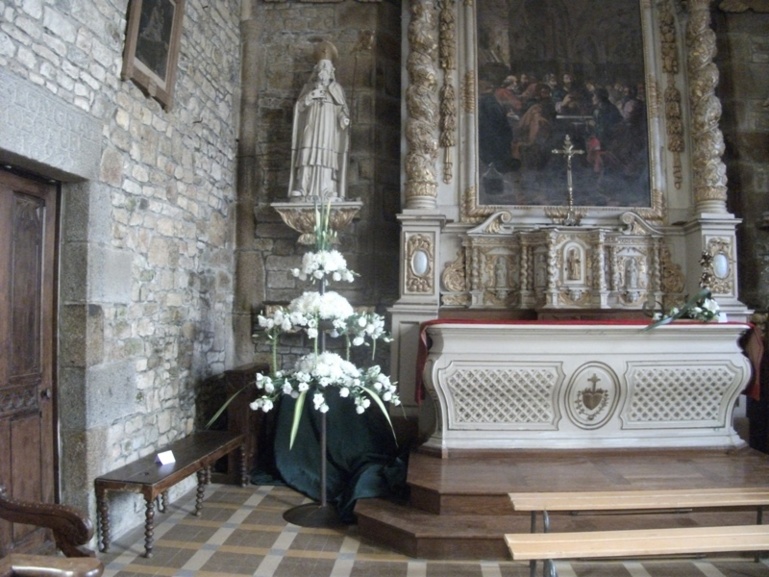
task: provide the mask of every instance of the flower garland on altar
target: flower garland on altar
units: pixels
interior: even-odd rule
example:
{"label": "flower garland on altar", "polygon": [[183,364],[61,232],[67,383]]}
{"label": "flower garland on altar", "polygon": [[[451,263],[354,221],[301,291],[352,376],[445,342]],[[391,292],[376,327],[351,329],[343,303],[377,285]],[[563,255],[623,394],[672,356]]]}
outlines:
{"label": "flower garland on altar", "polygon": [[717,302],[713,297],[711,291],[708,287],[712,279],[710,274],[712,256],[704,251],[699,261],[703,269],[700,281],[700,289],[694,296],[686,298],[685,302],[679,306],[673,306],[666,312],[661,310],[652,312],[652,323],[647,326],[646,330],[652,329],[680,319],[685,320],[695,320],[703,322],[721,321],[724,317]]}
{"label": "flower garland on altar", "polygon": [[[358,367],[349,361],[351,347],[371,346],[373,358],[377,341],[390,342],[392,337],[385,331],[385,320],[377,313],[356,311],[345,297],[336,292],[324,290],[328,282],[353,282],[356,273],[348,269],[346,261],[339,251],[330,248],[336,234],[329,228],[330,203],[320,211],[316,208],[315,251],[304,254],[301,268],[292,269],[292,274],[302,280],[312,279],[317,283],[319,291],[307,291],[291,301],[287,307],[277,307],[269,313],[258,316],[258,323],[272,346],[271,375],[257,375],[256,386],[262,393],[250,406],[253,410],[272,411],[281,395],[287,395],[296,400],[290,442],[292,448],[307,395],[312,395],[313,408],[324,414],[329,410],[326,395],[332,387],[337,389],[340,397],[351,399],[358,414],[365,412],[373,403],[380,409],[392,428],[386,404],[400,405],[396,386],[378,365],[365,368]],[[300,357],[289,370],[277,370],[277,347],[282,334],[304,333],[312,342],[313,351]],[[324,350],[325,336],[345,339],[346,359],[336,353]]]}

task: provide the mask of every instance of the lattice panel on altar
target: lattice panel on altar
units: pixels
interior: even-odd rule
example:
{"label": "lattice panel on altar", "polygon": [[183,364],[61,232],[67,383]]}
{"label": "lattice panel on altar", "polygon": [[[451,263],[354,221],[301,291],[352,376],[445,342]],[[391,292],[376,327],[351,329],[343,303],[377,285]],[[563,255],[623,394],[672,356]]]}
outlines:
{"label": "lattice panel on altar", "polygon": [[628,371],[629,399],[621,417],[626,429],[649,427],[656,423],[665,422],[669,427],[686,426],[696,422],[703,427],[714,426],[723,421],[729,408],[726,392],[732,389],[740,376],[740,370],[735,366],[712,362],[702,362],[695,366],[688,367],[674,366],[656,363],[652,365],[631,363]]}
{"label": "lattice panel on altar", "polygon": [[525,424],[527,428],[541,428],[545,430],[554,430],[561,415],[557,409],[556,391],[565,378],[560,363],[538,364],[507,363],[502,366],[485,368],[456,362],[446,374],[446,383],[452,393],[448,417],[452,427],[473,429],[482,424],[497,423],[502,428],[514,429]]}
{"label": "lattice panel on altar", "polygon": [[[444,282],[444,305],[466,303],[472,308],[568,309],[642,309],[645,303],[661,301],[665,292],[674,292],[681,283],[681,272],[670,262],[669,251],[661,234],[648,227],[637,226],[607,227],[544,227],[527,230],[507,230],[503,227],[481,226],[467,233],[462,239],[462,252],[456,264],[448,269],[456,276],[459,270],[464,282]],[[466,290],[466,294],[450,290],[454,285]]]}

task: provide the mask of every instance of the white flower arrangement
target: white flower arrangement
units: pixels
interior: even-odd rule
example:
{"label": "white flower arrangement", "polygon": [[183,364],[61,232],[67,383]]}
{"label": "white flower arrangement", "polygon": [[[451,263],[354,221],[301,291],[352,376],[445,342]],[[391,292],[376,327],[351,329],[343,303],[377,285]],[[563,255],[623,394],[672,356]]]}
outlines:
{"label": "white flower arrangement", "polygon": [[274,408],[275,400],[281,395],[288,395],[299,401],[310,389],[314,384],[313,402],[314,408],[324,414],[329,410],[325,395],[326,390],[331,387],[338,387],[340,397],[354,400],[357,414],[362,414],[370,405],[372,400],[386,411],[383,402],[390,402],[397,406],[400,402],[396,388],[387,376],[381,373],[378,366],[367,369],[360,369],[337,354],[330,352],[324,352],[317,354],[311,353],[300,358],[289,373],[278,372],[271,376],[257,375],[256,386],[264,393],[249,406],[253,409],[268,412]]}
{"label": "white flower arrangement", "polygon": [[695,320],[703,322],[709,322],[722,319],[720,308],[716,300],[712,298],[711,290],[703,287],[697,294],[690,298],[680,307],[674,306],[666,313],[659,311],[654,312],[652,318],[652,323],[645,328],[648,330],[663,325],[667,324],[680,319]]}
{"label": "white flower arrangement", "polygon": [[340,252],[336,250],[320,250],[322,251],[306,253],[303,257],[301,268],[296,268],[292,269],[293,276],[303,280],[311,279],[316,281],[325,279],[337,282],[353,282],[356,273],[348,269],[346,261]]}
{"label": "white flower arrangement", "polygon": [[[258,324],[272,344],[272,374],[256,376],[256,385],[262,394],[249,406],[254,410],[271,411],[282,394],[296,399],[290,443],[293,446],[306,397],[311,394],[314,409],[324,414],[330,409],[325,397],[331,387],[338,389],[339,396],[353,400],[356,413],[361,414],[374,403],[379,407],[392,428],[386,404],[400,405],[400,401],[396,387],[377,365],[365,369],[357,367],[349,361],[351,346],[372,345],[372,359],[377,341],[389,342],[391,338],[385,329],[384,319],[374,312],[356,312],[347,299],[336,292],[324,290],[328,281],[351,282],[356,274],[347,269],[346,261],[338,251],[328,249],[335,236],[329,225],[330,205],[322,213],[316,210],[316,251],[304,255],[301,268],[292,270],[294,276],[303,280],[313,279],[318,283],[319,291],[307,291],[291,301],[287,307],[276,307],[271,313],[258,316]],[[289,371],[277,371],[277,347],[281,334],[301,332],[313,341],[313,352],[302,356]],[[325,342],[321,337],[324,333],[331,337],[345,337],[347,360],[335,353],[319,349],[319,343]]]}

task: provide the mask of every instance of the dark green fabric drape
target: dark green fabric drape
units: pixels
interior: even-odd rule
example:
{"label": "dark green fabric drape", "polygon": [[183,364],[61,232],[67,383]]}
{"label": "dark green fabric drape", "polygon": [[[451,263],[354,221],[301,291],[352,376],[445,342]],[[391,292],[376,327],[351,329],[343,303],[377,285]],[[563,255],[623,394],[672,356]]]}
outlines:
{"label": "dark green fabric drape", "polygon": [[[326,478],[327,502],[335,506],[343,522],[354,523],[353,509],[357,500],[363,498],[404,498],[406,489],[407,448],[397,446],[389,424],[379,408],[373,404],[362,414],[357,414],[352,399],[339,397],[337,388],[326,389],[325,395],[330,408],[326,416],[327,438],[327,473]],[[320,500],[321,482],[321,413],[313,408],[311,390],[307,396],[300,424],[293,447],[289,449],[290,434],[296,400],[284,395],[276,409],[273,434],[274,470],[287,485],[315,500]],[[253,480],[263,479],[265,470],[269,471],[271,464],[260,459],[261,476],[255,475]]]}

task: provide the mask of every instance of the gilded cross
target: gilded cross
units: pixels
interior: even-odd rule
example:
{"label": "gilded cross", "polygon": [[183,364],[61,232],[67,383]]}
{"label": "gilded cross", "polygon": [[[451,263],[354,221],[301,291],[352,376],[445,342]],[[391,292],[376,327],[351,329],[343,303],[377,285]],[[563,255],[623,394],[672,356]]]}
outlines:
{"label": "gilded cross", "polygon": [[573,186],[572,163],[572,158],[577,155],[584,154],[584,150],[575,148],[568,133],[565,137],[563,147],[559,149],[553,149],[551,153],[556,154],[565,155],[567,162],[567,181],[568,203],[568,211],[561,224],[569,226],[578,225],[580,220],[573,210]]}

